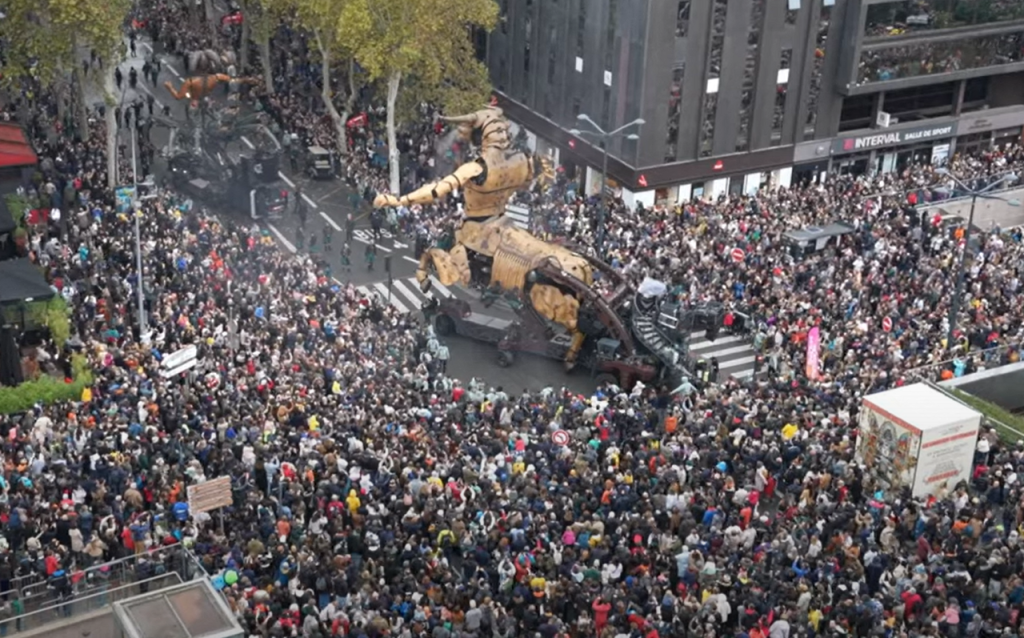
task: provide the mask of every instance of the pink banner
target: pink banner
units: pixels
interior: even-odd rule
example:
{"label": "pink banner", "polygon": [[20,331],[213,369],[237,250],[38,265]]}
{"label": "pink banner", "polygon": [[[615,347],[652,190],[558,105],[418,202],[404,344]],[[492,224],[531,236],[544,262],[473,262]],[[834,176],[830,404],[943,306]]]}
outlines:
{"label": "pink banner", "polygon": [[808,332],[807,342],[806,365],[806,376],[811,380],[816,380],[819,376],[819,363],[820,345],[821,339],[819,327],[814,327]]}

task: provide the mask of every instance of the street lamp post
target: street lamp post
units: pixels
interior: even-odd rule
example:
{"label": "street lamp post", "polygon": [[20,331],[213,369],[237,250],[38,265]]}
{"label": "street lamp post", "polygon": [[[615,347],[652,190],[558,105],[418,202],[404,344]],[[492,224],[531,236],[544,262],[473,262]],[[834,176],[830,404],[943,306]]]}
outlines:
{"label": "street lamp post", "polygon": [[[604,250],[605,221],[607,213],[607,204],[605,193],[607,182],[608,147],[610,140],[621,134],[627,129],[633,126],[641,126],[646,122],[639,118],[611,131],[606,131],[595,122],[587,114],[578,114],[577,119],[588,123],[594,130],[587,130],[573,129],[569,132],[577,136],[591,136],[600,141],[603,152],[601,179],[600,199],[595,240],[595,250],[599,259],[604,259]],[[623,136],[629,140],[639,140],[639,136],[633,133]]]}
{"label": "street lamp post", "polygon": [[141,200],[138,192],[139,184],[137,173],[137,156],[136,152],[137,142],[137,127],[133,124],[131,128],[132,158],[133,196],[131,211],[134,218],[134,227],[137,273],[137,294],[139,331],[140,339],[145,344],[148,340],[148,329],[144,299],[143,266],[140,225],[141,210],[140,205]]}
{"label": "street lamp post", "polygon": [[971,235],[975,217],[976,205],[979,198],[997,200],[1002,201],[1014,206],[1021,205],[1017,200],[1010,200],[997,196],[989,194],[993,190],[1008,181],[1016,181],[1017,177],[1014,173],[1007,173],[999,179],[982,189],[974,189],[969,187],[947,169],[939,168],[935,173],[947,176],[953,180],[971,196],[971,204],[967,226],[964,233],[964,244],[958,258],[956,282],[948,319],[948,327],[946,343],[946,348],[951,351],[953,347],[953,340],[962,299],[965,276],[965,259],[970,246]]}

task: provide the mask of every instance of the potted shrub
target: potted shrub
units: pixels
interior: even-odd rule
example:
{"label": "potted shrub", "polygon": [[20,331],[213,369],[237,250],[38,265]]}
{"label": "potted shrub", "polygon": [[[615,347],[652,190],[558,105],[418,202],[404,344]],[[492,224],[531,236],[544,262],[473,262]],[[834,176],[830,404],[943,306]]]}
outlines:
{"label": "potted shrub", "polygon": [[28,234],[25,228],[19,227],[13,231],[13,237],[15,244],[19,248],[19,253],[23,255],[28,243]]}

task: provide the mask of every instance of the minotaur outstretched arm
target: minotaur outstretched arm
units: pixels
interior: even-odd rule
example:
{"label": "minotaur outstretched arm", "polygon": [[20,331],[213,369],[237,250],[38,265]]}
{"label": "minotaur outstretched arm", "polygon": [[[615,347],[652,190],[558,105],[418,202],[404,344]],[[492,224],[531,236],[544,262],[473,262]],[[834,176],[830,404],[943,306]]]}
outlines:
{"label": "minotaur outstretched arm", "polygon": [[451,174],[432,184],[428,184],[407,194],[398,197],[390,194],[379,194],[374,201],[374,207],[387,207],[406,206],[416,204],[425,204],[433,202],[460,188],[470,180],[479,176],[484,172],[484,165],[474,161],[465,163],[459,167]]}

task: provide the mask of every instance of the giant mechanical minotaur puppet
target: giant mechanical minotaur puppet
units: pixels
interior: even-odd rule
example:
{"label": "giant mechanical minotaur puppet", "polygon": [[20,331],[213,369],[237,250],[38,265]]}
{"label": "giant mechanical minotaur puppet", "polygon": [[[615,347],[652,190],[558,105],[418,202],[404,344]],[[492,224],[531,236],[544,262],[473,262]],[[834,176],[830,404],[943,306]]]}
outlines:
{"label": "giant mechanical minotaur puppet", "polygon": [[507,203],[513,192],[529,185],[536,178],[549,181],[553,176],[545,160],[513,147],[508,123],[501,109],[490,107],[465,116],[443,118],[458,125],[461,136],[480,145],[479,155],[436,183],[426,185],[406,195],[381,194],[373,201],[376,207],[391,207],[430,203],[458,189],[464,191],[465,219],[455,233],[455,244],[450,251],[432,247],[422,255],[416,275],[425,292],[430,286],[429,272],[433,269],[444,286],[459,283],[517,293],[542,316],[567,328],[574,339],[565,363],[571,368],[585,336],[577,327],[581,299],[592,298],[593,270],[587,259],[565,248],[544,242],[514,225],[504,214]]}

